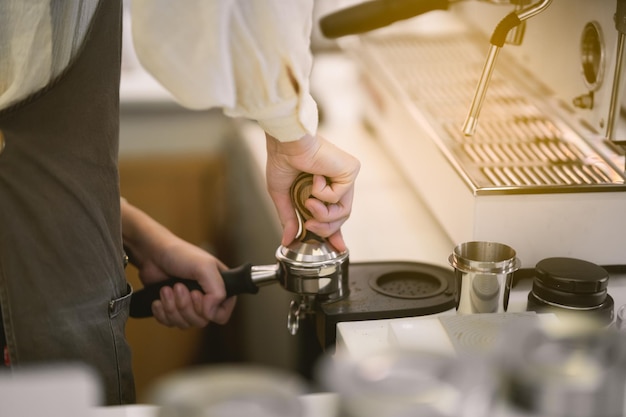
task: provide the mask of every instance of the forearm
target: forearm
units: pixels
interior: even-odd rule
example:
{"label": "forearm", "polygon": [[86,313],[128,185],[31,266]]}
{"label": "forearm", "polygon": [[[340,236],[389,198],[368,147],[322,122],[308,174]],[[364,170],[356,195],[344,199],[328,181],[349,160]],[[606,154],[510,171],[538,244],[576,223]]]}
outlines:
{"label": "forearm", "polygon": [[123,243],[131,262],[136,265],[140,265],[144,263],[146,254],[151,254],[156,253],[164,247],[167,238],[173,236],[170,231],[144,212],[131,204],[125,199],[121,197],[121,209],[122,231]]}
{"label": "forearm", "polygon": [[318,122],[317,105],[310,93],[309,78],[313,60],[310,48],[310,36],[312,28],[313,0],[206,1],[202,0],[188,1],[182,9],[177,3],[166,0],[134,0],[132,4],[132,26],[135,49],[142,64],[184,106],[195,109],[221,107],[227,115],[257,120],[263,129],[282,141],[296,140],[306,134],[316,134]]}
{"label": "forearm", "polygon": [[162,324],[182,328],[206,326],[210,321],[222,324],[228,321],[234,307],[236,298],[232,297],[227,300],[223,281],[219,271],[227,267],[206,251],[179,238],[151,217],[121,198],[122,233],[125,246],[130,259],[138,269],[139,277],[144,285],[151,285],[166,280],[172,276],[197,281],[203,291],[191,291],[182,284],[178,283],[173,287],[166,286],[160,289],[159,298],[152,303],[152,311],[156,319]]}

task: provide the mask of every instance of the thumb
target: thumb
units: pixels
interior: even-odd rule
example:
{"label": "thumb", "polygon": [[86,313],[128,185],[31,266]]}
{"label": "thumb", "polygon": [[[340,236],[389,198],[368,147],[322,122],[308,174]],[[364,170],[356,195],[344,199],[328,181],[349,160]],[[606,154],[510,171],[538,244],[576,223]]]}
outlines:
{"label": "thumb", "polygon": [[291,199],[288,194],[280,194],[276,193],[271,195],[276,208],[278,216],[283,227],[283,234],[281,240],[281,245],[286,246],[290,244],[295,238],[298,232],[299,225]]}

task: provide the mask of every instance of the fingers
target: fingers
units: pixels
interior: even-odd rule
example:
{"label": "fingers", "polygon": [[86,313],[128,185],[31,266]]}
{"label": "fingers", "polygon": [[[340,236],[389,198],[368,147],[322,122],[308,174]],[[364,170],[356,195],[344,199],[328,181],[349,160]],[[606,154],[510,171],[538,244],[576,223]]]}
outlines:
{"label": "fingers", "polygon": [[[337,192],[328,193],[330,201],[325,202],[321,200],[320,194],[314,190],[314,198],[310,198],[305,202],[305,206],[312,214],[313,218],[307,221],[305,225],[307,229],[323,237],[329,237],[335,235],[340,229],[343,224],[351,215],[354,188],[351,186],[346,188],[344,193],[340,196]],[[340,234],[334,238],[338,243],[344,241]],[[325,187],[330,189],[330,186]],[[338,249],[340,247],[334,246]]]}
{"label": "fingers", "polygon": [[217,323],[222,325],[227,323],[230,318],[235,307],[237,298],[235,297],[231,297],[222,302],[216,310],[213,316],[213,322]]}
{"label": "fingers", "polygon": [[288,245],[293,241],[297,234],[299,228],[298,223],[289,194],[284,194],[274,193],[273,198],[281,222],[283,226],[283,235],[280,243],[284,246]]}
{"label": "fingers", "polygon": [[[209,324],[208,318],[204,317],[196,310],[197,306],[190,291],[182,284],[177,284],[172,287],[163,287],[160,292],[160,299],[153,302],[152,309],[154,317],[161,323],[167,326],[185,329],[191,327],[203,327]],[[192,292],[199,293],[197,290]]]}
{"label": "fingers", "polygon": [[354,179],[350,178],[345,179],[339,178],[332,178],[328,179],[321,175],[314,175],[313,179],[312,194],[316,198],[325,202],[334,204],[343,201],[347,201],[345,197],[349,196],[351,202],[352,193],[354,185]]}
{"label": "fingers", "polygon": [[315,198],[310,198],[305,201],[305,207],[309,210],[313,217],[311,220],[322,223],[330,223],[339,222],[343,223],[351,214],[351,196],[345,196],[345,198],[334,204],[329,203],[325,203]]}
{"label": "fingers", "polygon": [[297,141],[281,142],[266,134],[268,155],[266,171],[268,190],[278,212],[283,228],[282,245],[289,245],[297,234],[297,222],[290,199],[289,189],[293,180],[302,172],[313,173],[312,198],[305,201],[305,207],[310,210],[313,218],[306,221],[305,227],[320,236],[333,239],[339,248],[345,247],[342,236],[338,232],[351,213],[354,184],[360,168],[360,162],[355,158],[318,135],[305,135]]}
{"label": "fingers", "polygon": [[[351,213],[351,191],[345,198],[345,204],[343,199],[335,204],[326,204],[315,198],[311,198],[305,201],[305,206],[311,213],[313,217],[305,222],[304,227],[317,235],[325,238],[329,238],[330,243],[340,252],[344,251],[346,247],[340,232],[341,227],[349,217]],[[294,215],[293,223],[284,224],[283,237],[281,244],[285,246],[292,242],[297,234],[298,225]]]}
{"label": "fingers", "polygon": [[231,316],[236,301],[236,297],[232,297],[226,300],[222,301],[223,297],[215,294],[203,294],[199,291],[189,291],[184,285],[179,283],[171,287],[163,287],[160,292],[160,298],[152,303],[152,311],[155,318],[162,324],[171,327],[177,327],[183,329],[194,327],[206,327],[211,321],[220,324],[225,324]]}
{"label": "fingers", "polygon": [[[351,214],[354,189],[354,183],[343,186],[328,184],[324,176],[315,175],[312,193],[313,197],[306,200],[303,204],[313,217],[305,222],[305,228],[321,237],[328,238],[330,243],[340,252],[346,250],[346,246],[340,231],[343,224],[347,221]],[[286,246],[294,240],[298,230],[298,223],[289,200],[289,205],[286,209],[286,214],[282,216],[283,228],[283,236],[281,244]]]}

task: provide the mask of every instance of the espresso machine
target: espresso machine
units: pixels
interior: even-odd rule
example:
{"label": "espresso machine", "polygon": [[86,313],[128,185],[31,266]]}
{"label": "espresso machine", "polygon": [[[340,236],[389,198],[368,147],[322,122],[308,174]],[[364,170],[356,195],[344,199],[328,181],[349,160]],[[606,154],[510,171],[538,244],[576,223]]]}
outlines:
{"label": "espresso machine", "polygon": [[626,223],[621,217],[626,211],[626,195],[624,149],[626,134],[622,121],[622,67],[626,13],[624,0],[375,0],[337,9],[320,20],[321,30],[358,62],[367,101],[366,122],[453,241],[497,241],[515,247],[524,267],[531,267],[549,255],[584,259],[602,265],[623,265],[626,260]]}

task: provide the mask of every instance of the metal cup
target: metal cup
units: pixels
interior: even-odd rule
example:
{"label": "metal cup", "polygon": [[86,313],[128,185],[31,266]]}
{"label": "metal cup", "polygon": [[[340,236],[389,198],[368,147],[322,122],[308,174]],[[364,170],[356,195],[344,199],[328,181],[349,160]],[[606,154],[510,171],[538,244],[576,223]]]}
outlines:
{"label": "metal cup", "polygon": [[492,242],[474,241],[458,244],[449,258],[449,262],[455,270],[455,295],[457,314],[494,313],[499,313],[507,311],[513,274],[520,266],[520,261],[516,257],[515,250],[504,244]]}

